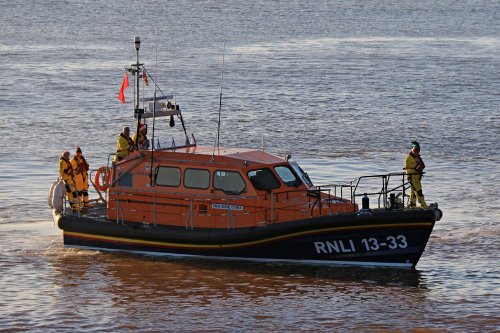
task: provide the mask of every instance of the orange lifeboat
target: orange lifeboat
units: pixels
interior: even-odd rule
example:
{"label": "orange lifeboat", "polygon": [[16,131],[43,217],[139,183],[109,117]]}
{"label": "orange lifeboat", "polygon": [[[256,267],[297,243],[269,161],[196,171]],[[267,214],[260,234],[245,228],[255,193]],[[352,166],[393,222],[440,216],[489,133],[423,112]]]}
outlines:
{"label": "orange lifeboat", "polygon": [[[178,117],[184,131],[185,145],[179,146],[173,144],[167,148],[161,148],[152,137],[150,148],[133,151],[120,161],[99,169],[95,174],[95,186],[98,191],[106,193],[107,202],[75,214],[61,208],[55,215],[58,225],[63,231],[65,245],[71,246],[173,255],[182,255],[244,260],[289,261],[304,263],[400,267],[409,268],[417,264],[435,223],[442,217],[436,203],[428,209],[404,209],[401,199],[405,199],[408,185],[403,174],[389,174],[361,177],[347,184],[315,186],[296,161],[271,154],[261,150],[239,148],[201,147],[188,137],[180,108],[169,96],[141,99],[137,94],[135,107],[138,128],[150,118],[167,117],[170,126],[174,124],[173,118]],[[374,192],[362,190],[362,181],[368,177],[382,179],[382,188]],[[129,70],[138,81],[141,75],[150,75],[138,60]],[[376,199],[376,205],[359,208],[355,200],[369,196]],[[139,102],[145,103],[145,109],[139,109]]]}

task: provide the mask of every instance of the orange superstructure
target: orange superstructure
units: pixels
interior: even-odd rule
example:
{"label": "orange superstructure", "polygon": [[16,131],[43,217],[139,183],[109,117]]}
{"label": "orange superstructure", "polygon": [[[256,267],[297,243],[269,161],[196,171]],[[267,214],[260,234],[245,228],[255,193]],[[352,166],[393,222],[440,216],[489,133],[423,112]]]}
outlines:
{"label": "orange superstructure", "polygon": [[193,147],[169,151],[139,151],[132,154],[124,161],[115,165],[113,171],[113,181],[109,191],[107,215],[108,219],[188,227],[215,228],[254,227],[272,223],[278,223],[309,218],[313,216],[330,215],[357,210],[357,206],[348,201],[312,189],[302,174],[291,165],[289,161],[260,150],[242,149],[217,149],[214,154],[212,147]]}

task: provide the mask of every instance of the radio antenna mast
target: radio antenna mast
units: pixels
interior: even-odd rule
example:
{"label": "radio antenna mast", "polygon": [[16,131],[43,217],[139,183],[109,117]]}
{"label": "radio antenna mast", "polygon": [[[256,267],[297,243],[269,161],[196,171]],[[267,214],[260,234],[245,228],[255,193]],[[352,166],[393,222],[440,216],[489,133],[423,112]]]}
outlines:
{"label": "radio antenna mast", "polygon": [[222,101],[223,79],[223,74],[225,59],[225,55],[226,33],[226,17],[225,15],[224,21],[224,25],[223,46],[222,60],[221,71],[221,76],[220,89],[219,100],[218,121],[216,138],[213,151],[212,158],[213,160],[215,153],[215,147],[219,150],[220,142],[220,131],[221,119]]}

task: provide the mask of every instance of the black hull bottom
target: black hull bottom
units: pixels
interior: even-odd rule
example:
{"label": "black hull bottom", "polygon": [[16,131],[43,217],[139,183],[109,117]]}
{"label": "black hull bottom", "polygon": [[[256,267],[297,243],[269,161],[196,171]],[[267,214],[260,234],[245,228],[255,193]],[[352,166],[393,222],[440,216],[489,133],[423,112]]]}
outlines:
{"label": "black hull bottom", "polygon": [[64,230],[64,242],[66,246],[167,255],[194,256],[239,260],[280,261],[327,265],[351,265],[411,268],[415,266],[424,250],[435,222],[434,211],[419,210],[401,211],[382,211],[361,215],[349,214],[268,225],[254,228],[220,229],[191,229],[161,226],[154,228],[149,225],[132,223],[118,224],[104,220],[60,216],[58,223],[60,228]]}

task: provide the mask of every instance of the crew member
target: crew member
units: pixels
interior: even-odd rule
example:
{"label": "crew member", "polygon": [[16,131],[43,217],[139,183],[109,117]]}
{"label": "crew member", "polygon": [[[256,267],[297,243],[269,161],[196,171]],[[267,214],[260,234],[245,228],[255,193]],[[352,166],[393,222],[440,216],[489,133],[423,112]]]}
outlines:
{"label": "crew member", "polygon": [[[150,145],[149,139],[147,137],[147,125],[145,124],[141,124],[140,126],[138,139],[137,137],[137,133],[133,134],[132,140],[135,144],[137,141],[137,146],[139,150],[148,150]],[[139,139],[138,140],[138,141],[135,140]]]}
{"label": "crew member", "polygon": [[409,207],[414,209],[416,206],[416,202],[417,198],[422,208],[429,208],[424,199],[424,195],[422,191],[421,180],[425,166],[425,165],[420,155],[420,144],[416,141],[412,141],[413,147],[411,151],[408,154],[405,160],[405,167],[407,175],[408,180],[411,186],[410,200]]}
{"label": "crew member", "polygon": [[61,155],[59,162],[59,175],[65,185],[67,199],[73,211],[78,211],[80,208],[78,202],[78,194],[77,189],[75,183],[74,175],[74,171],[69,158],[71,153],[68,151],[64,151]]}
{"label": "crew member", "polygon": [[117,149],[114,160],[115,161],[117,162],[122,160],[128,156],[130,152],[135,150],[135,145],[131,138],[130,137],[130,131],[129,127],[124,127],[117,140]]}
{"label": "crew member", "polygon": [[74,178],[79,197],[80,204],[83,202],[83,206],[90,209],[89,196],[88,192],[89,184],[88,177],[89,165],[83,155],[80,147],[77,147],[74,155],[70,162],[74,172]]}

